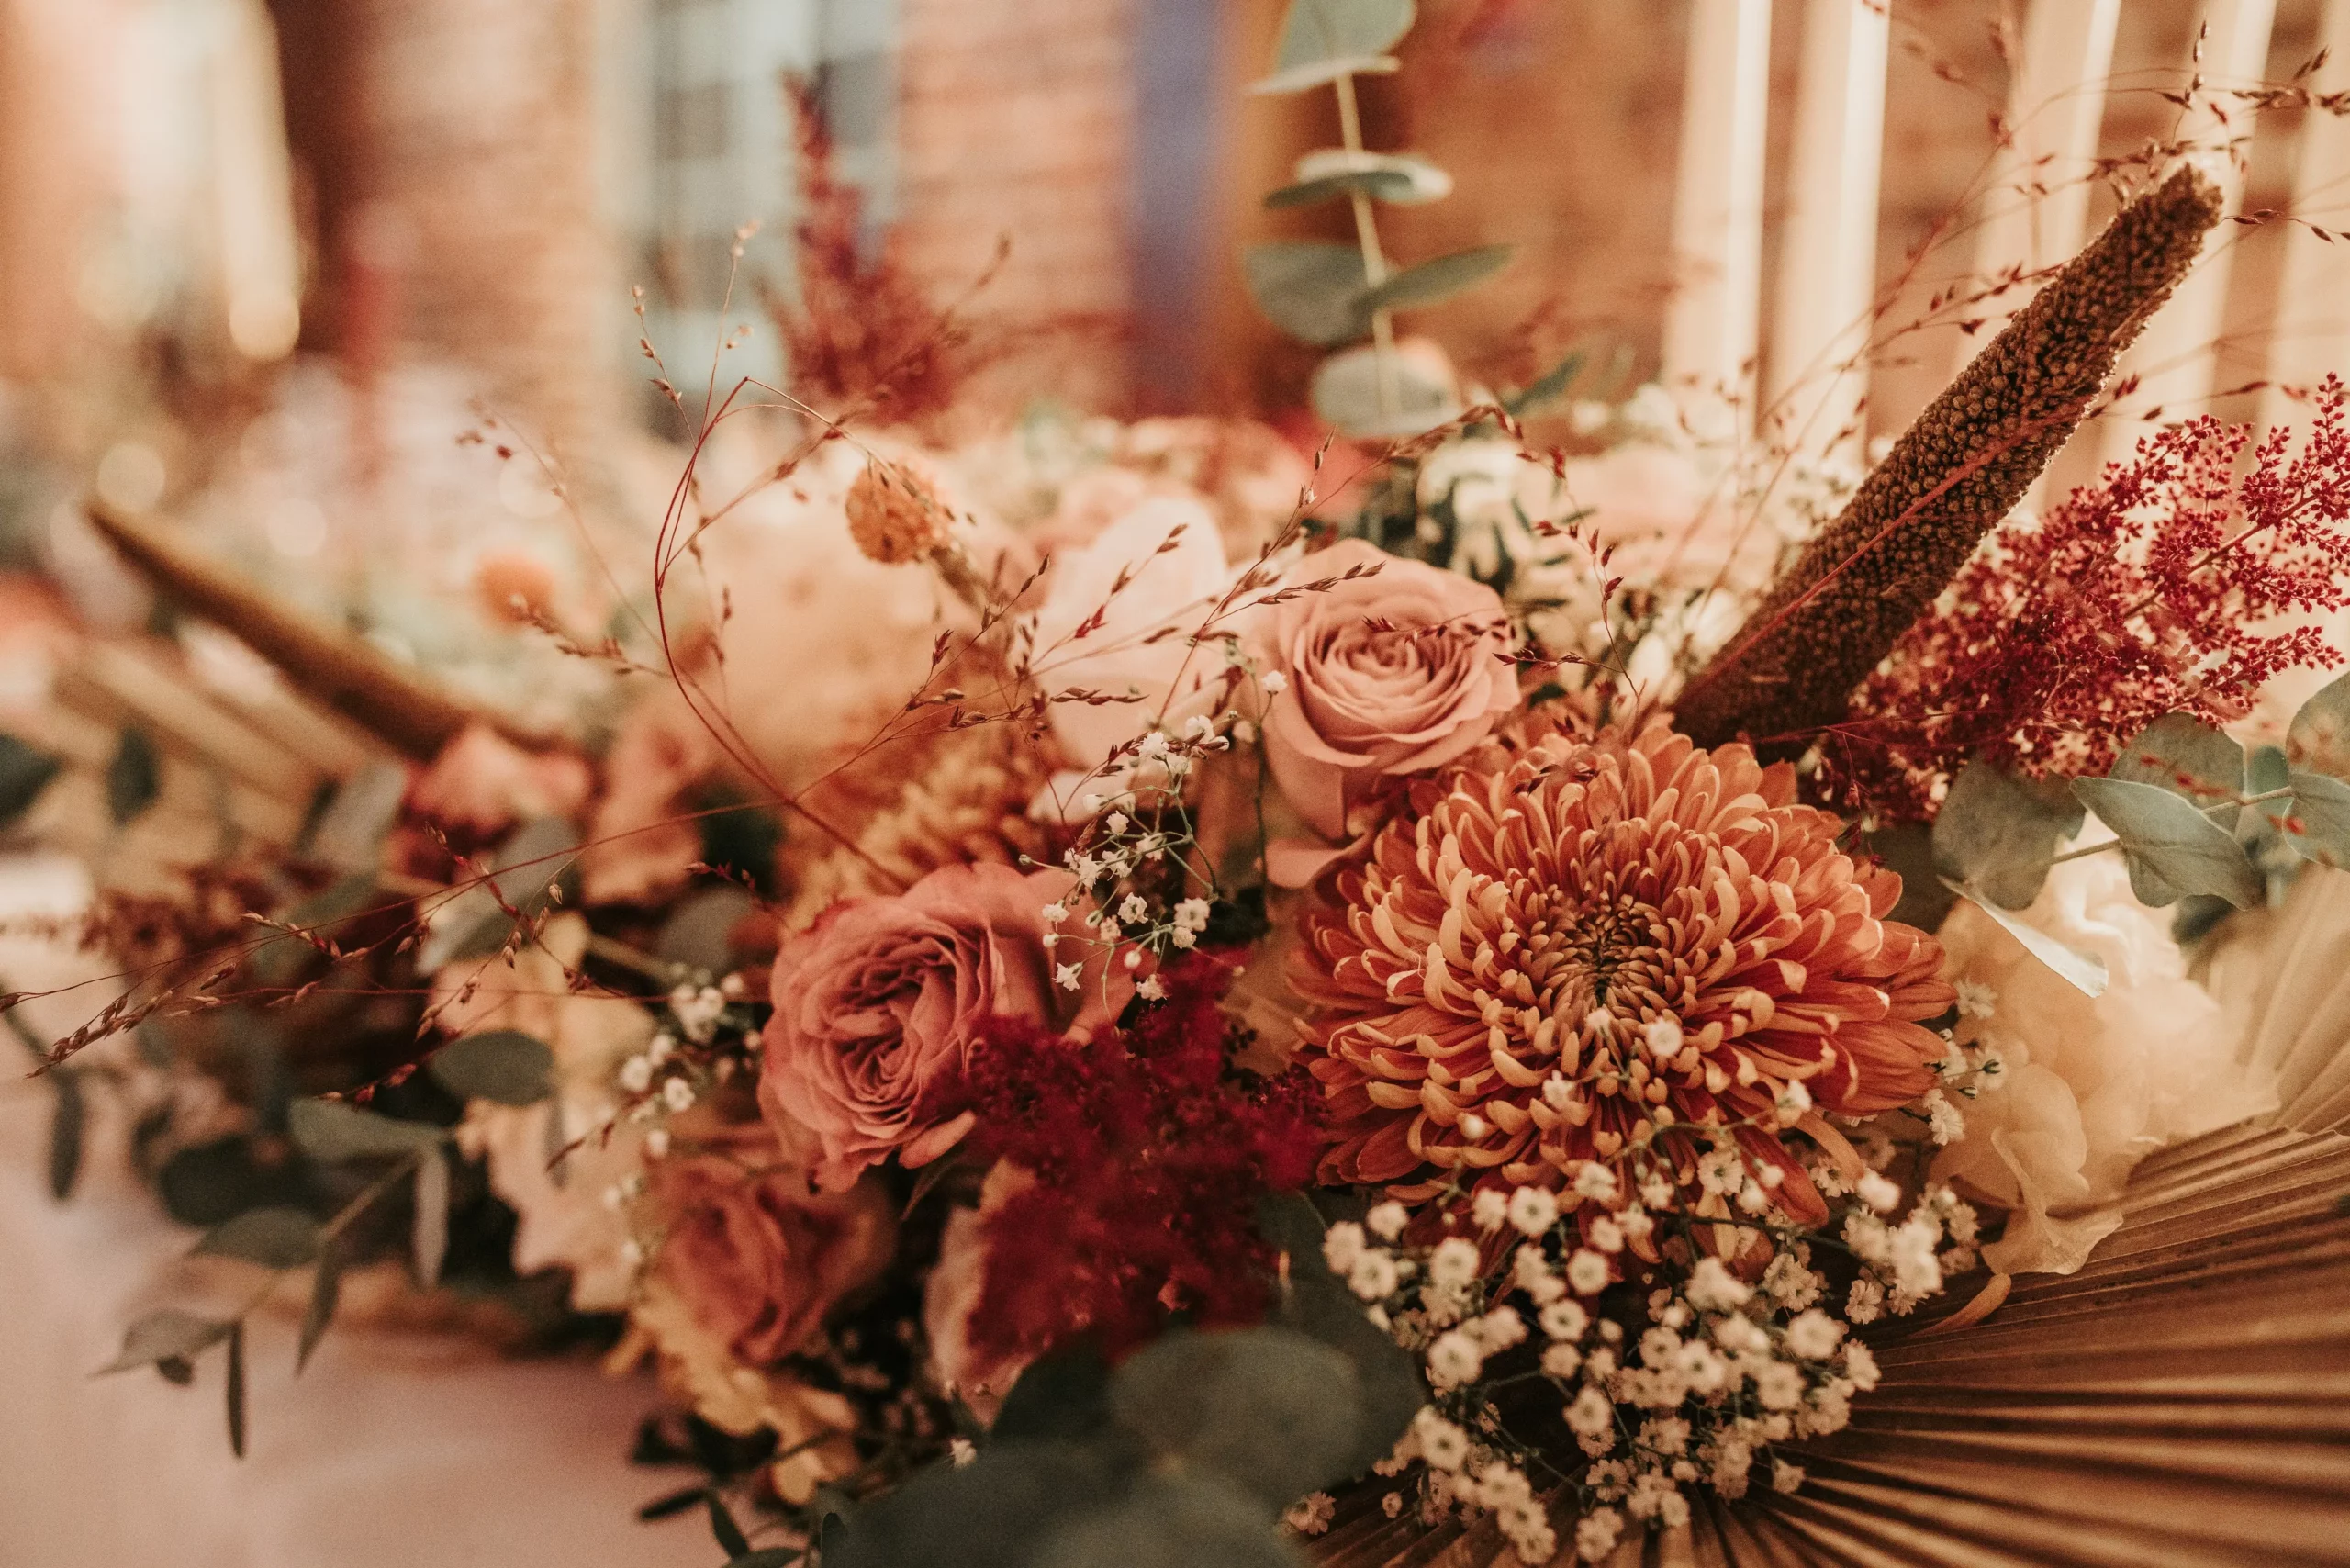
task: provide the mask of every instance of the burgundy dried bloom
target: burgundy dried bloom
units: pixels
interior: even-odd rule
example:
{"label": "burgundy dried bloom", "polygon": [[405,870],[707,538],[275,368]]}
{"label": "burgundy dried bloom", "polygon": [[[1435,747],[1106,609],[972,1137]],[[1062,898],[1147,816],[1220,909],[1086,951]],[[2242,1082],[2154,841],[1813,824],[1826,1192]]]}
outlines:
{"label": "burgundy dried bloom", "polygon": [[2264,682],[2285,669],[2342,662],[2312,621],[2350,604],[2350,442],[2344,383],[2331,376],[2316,395],[2317,417],[2298,455],[2288,454],[2288,431],[2274,431],[2259,446],[2252,471],[2238,481],[2233,468],[2250,433],[2205,416],[2161,431],[2033,524],[2009,524],[1960,575],[1939,611],[1916,624],[1856,698],[1849,721],[1825,742],[1830,773],[1840,794],[1894,816],[1926,816],[1942,780],[1971,755],[2031,776],[2102,774],[2126,739],[2165,712],[2185,711],[2216,725],[2243,716]]}
{"label": "burgundy dried bloom", "polygon": [[1250,1323],[1261,1317],[1275,1259],[1253,1224],[1257,1205],[1267,1193],[1300,1190],[1311,1180],[1319,1142],[1317,1092],[1302,1070],[1270,1079],[1226,1072],[1237,1029],[1216,1004],[1232,976],[1228,964],[1197,953],[1161,972],[1168,998],[1076,1044],[1014,1018],[993,1021],[968,1071],[978,1120],[968,1148],[977,1158],[1004,1160],[1036,1178],[987,1217],[984,1291],[970,1324],[982,1360],[1024,1361],[1073,1335],[1091,1334],[1113,1355],[1160,1332],[1173,1310],[1205,1327]]}

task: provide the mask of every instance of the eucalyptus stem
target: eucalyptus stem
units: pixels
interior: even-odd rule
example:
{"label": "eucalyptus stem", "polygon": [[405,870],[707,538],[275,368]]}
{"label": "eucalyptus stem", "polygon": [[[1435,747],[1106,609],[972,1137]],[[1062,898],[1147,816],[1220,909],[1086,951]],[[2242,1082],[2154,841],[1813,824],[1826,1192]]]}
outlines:
{"label": "eucalyptus stem", "polygon": [[[2293,789],[2288,786],[2249,796],[2232,796],[2227,800],[2195,809],[2206,815],[2230,811],[2236,811],[2273,801],[2289,798],[2294,794]],[[2053,856],[2049,862],[2051,866],[2122,847],[2119,836]]]}
{"label": "eucalyptus stem", "polygon": [[[1391,310],[1379,308],[1371,316],[1378,399],[1382,414],[1393,416],[1400,409]],[[1387,281],[1388,270],[1377,232],[1372,199],[1363,188],[1350,191],[1350,201],[1368,286],[1376,288]],[[1348,152],[1360,154],[1364,150],[1352,73],[1341,73],[1335,79],[1343,144]]]}

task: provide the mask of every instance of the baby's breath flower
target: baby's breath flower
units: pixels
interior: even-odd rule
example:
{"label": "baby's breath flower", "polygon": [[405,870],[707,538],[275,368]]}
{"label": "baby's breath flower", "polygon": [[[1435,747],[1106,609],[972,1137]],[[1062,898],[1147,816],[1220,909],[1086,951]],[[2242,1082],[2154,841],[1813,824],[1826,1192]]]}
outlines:
{"label": "baby's breath flower", "polygon": [[1566,1272],[1568,1282],[1580,1294],[1594,1294],[1605,1288],[1609,1280],[1609,1266],[1604,1255],[1586,1249],[1577,1249],[1568,1260]]}
{"label": "baby's breath flower", "polygon": [[697,1098],[691,1083],[682,1077],[673,1076],[666,1080],[663,1087],[662,1096],[664,1103],[672,1113],[681,1113],[690,1108]]}
{"label": "baby's breath flower", "polygon": [[643,1092],[650,1085],[654,1066],[648,1056],[637,1055],[630,1058],[622,1063],[618,1072],[618,1081],[622,1090],[632,1094]]}
{"label": "baby's breath flower", "polygon": [[1480,1229],[1489,1232],[1498,1229],[1508,1218],[1512,1200],[1498,1190],[1492,1188],[1480,1188],[1472,1201],[1472,1220]]}
{"label": "baby's breath flower", "polygon": [[1516,1189],[1508,1199],[1506,1214],[1512,1226],[1527,1237],[1533,1238],[1542,1236],[1557,1222],[1559,1211],[1557,1201],[1548,1189],[1531,1186],[1523,1186]]}
{"label": "baby's breath flower", "polygon": [[1451,1237],[1439,1243],[1429,1259],[1429,1277],[1433,1284],[1440,1286],[1464,1286],[1477,1276],[1478,1250],[1475,1245],[1460,1237]]}
{"label": "baby's breath flower", "polygon": [[1393,1241],[1401,1235],[1408,1220],[1408,1212],[1400,1202],[1389,1200],[1372,1207],[1365,1216],[1365,1223],[1371,1232],[1386,1240]]}

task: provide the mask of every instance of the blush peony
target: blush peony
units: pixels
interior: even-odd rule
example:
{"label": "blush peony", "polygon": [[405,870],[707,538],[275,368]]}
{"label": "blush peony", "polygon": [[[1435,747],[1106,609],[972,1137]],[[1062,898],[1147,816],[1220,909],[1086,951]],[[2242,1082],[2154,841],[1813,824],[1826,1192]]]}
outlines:
{"label": "blush peony", "polygon": [[1348,810],[1372,780],[1438,767],[1473,748],[1519,700],[1516,666],[1505,657],[1511,642],[1503,603],[1491,588],[1452,573],[1385,554],[1366,542],[1349,540],[1305,558],[1290,574],[1292,582],[1337,578],[1351,569],[1377,569],[1324,589],[1298,593],[1272,606],[1252,628],[1250,643],[1263,667],[1282,677],[1262,723],[1266,757],[1284,796],[1314,830],[1333,840],[1347,837]]}
{"label": "blush peony", "polygon": [[816,1180],[826,1190],[845,1189],[866,1169],[894,1153],[905,1166],[922,1165],[953,1147],[970,1125],[963,1096],[963,1068],[977,1028],[988,1016],[1004,1014],[1045,1022],[1069,1012],[1056,998],[1091,997],[1102,989],[1093,976],[1077,991],[1056,990],[1041,911],[1069,885],[1064,873],[1023,874],[1000,864],[947,867],[924,877],[901,894],[842,901],[778,951],[770,980],[775,1011],[763,1034],[762,1103],[772,1123],[811,1134],[821,1149]]}
{"label": "blush peony", "polygon": [[[1413,792],[1411,810],[1381,828],[1364,862],[1335,876],[1336,902],[1309,916],[1297,987],[1314,1010],[1302,1055],[1326,1093],[1331,1117],[1323,1180],[1386,1185],[1397,1198],[1426,1201],[1449,1185],[1567,1188],[1595,1160],[1633,1186],[1630,1155],[1652,1143],[1687,1192],[1702,1149],[1729,1136],[1789,1215],[1818,1223],[1825,1204],[1778,1134],[1790,1126],[1842,1151],[1818,1111],[1862,1114],[1904,1103],[1928,1089],[1943,1042],[1915,1021],[1942,1013],[1954,991],[1935,977],[1942,954],[1930,936],[1884,918],[1898,897],[1899,879],[1838,851],[1834,818],[1795,802],[1792,768],[1760,767],[1742,745],[1706,752],[1662,725],[1585,737],[1529,720],[1527,730]],[[1695,1211],[1719,1214],[1720,1195],[1706,1193]]]}

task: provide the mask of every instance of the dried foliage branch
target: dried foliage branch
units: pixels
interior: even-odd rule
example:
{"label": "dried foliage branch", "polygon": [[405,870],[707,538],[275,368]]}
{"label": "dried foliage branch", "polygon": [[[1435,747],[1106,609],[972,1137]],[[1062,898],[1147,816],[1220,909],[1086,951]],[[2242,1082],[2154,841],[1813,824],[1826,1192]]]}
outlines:
{"label": "dried foliage branch", "polygon": [[1691,684],[1680,706],[1678,726],[1705,746],[1752,735],[1776,756],[1801,752],[1810,734],[1841,718],[1852,694],[1968,559],[1984,535],[2009,512],[2077,425],[2123,349],[2192,265],[2221,207],[2219,190],[2189,165],[2129,207],[2025,308],[1908,430],[1833,523],[1814,539],[1738,636]]}

